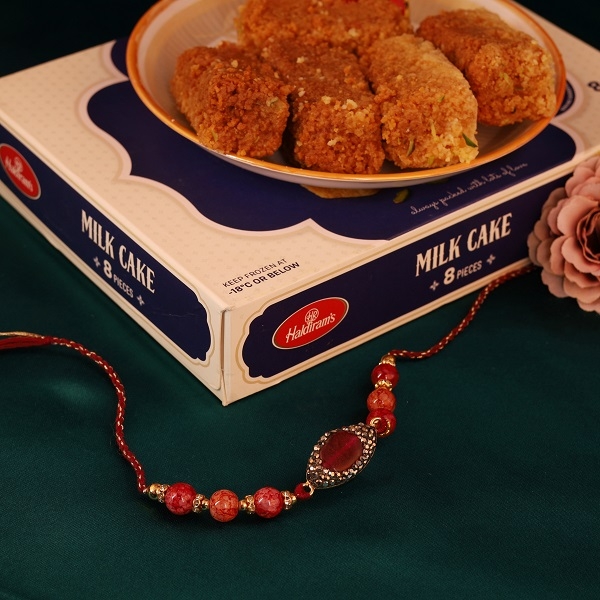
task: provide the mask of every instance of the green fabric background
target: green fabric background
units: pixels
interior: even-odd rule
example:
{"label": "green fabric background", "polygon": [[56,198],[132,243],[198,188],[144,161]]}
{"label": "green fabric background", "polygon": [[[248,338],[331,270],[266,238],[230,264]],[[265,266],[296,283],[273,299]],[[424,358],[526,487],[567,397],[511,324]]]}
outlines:
{"label": "green fabric background", "polygon": [[[551,297],[534,272],[495,291],[469,330],[436,358],[401,366],[397,432],[381,442],[370,467],[353,483],[322,493],[270,522],[242,515],[232,524],[219,524],[207,516],[178,518],[136,494],[134,473],[117,453],[112,435],[115,404],[112,388],[99,370],[74,353],[59,349],[34,349],[0,353],[0,599],[5,600],[188,598],[348,598],[586,600],[600,598],[600,374],[600,316],[581,312],[574,302]],[[393,347],[425,348],[447,332],[466,312],[474,296],[466,297],[259,394],[225,408],[6,204],[0,201],[0,330],[23,329],[74,338],[109,359],[122,377],[129,395],[127,438],[147,469],[149,481],[189,481],[206,494],[224,486],[246,495],[266,484],[289,490],[301,480],[311,447],[326,430],[364,419],[370,369],[384,352]],[[150,3],[142,1],[6,2],[1,12],[0,75],[127,34]],[[538,0],[527,0],[526,5],[600,48],[599,18],[583,0],[554,7]]]}

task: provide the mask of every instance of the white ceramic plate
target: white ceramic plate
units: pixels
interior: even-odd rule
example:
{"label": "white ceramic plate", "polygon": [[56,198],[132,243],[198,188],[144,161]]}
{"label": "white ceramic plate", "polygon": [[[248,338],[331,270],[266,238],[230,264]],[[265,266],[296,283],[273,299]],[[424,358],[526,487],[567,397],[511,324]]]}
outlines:
{"label": "white ceramic plate", "polygon": [[[129,39],[126,58],[129,77],[136,92],[145,105],[163,122],[188,139],[200,145],[196,135],[185,118],[177,109],[169,91],[169,82],[174,71],[176,59],[185,49],[199,45],[215,45],[224,40],[236,41],[234,19],[243,0],[159,0],[137,23]],[[373,175],[346,175],[307,170],[286,165],[279,153],[262,160],[221,153],[205,148],[210,152],[235,165],[266,176],[311,186],[346,189],[371,189],[412,185],[446,177],[486,163],[503,156],[522,146],[541,132],[552,119],[548,118],[537,121],[502,127],[479,126],[477,138],[480,150],[478,157],[470,163],[425,170],[401,170],[387,162],[380,173]],[[410,3],[411,19],[416,26],[425,16],[449,9],[483,7],[497,14],[510,25],[531,35],[552,54],[556,70],[557,111],[564,93],[566,81],[564,64],[557,48],[543,28],[525,11],[508,0],[416,0]]]}

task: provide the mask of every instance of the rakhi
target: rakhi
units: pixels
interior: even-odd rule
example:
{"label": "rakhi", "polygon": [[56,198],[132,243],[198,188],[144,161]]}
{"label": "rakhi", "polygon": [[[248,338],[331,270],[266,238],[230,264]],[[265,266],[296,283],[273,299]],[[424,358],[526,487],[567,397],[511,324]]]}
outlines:
{"label": "rakhi", "polygon": [[420,360],[433,356],[442,350],[467,327],[491,292],[504,283],[532,270],[531,265],[509,272],[493,280],[481,290],[465,316],[448,334],[430,348],[423,351],[389,350],[370,373],[374,388],[367,397],[368,413],[364,423],[342,427],[323,434],[313,448],[307,464],[304,481],[297,484],[293,491],[280,491],[272,487],[265,487],[240,499],[234,492],[225,489],[216,491],[209,497],[197,492],[189,483],[158,484],[147,485],[144,468],[125,440],[124,425],[127,399],[124,387],[114,368],[99,355],[73,340],[27,332],[0,332],[0,350],[45,346],[62,346],[76,351],[98,365],[107,375],[115,390],[117,398],[117,407],[115,423],[115,438],[119,451],[135,472],[138,491],[153,500],[163,503],[174,515],[208,512],[216,521],[225,522],[232,521],[240,511],[269,519],[292,507],[299,501],[309,500],[317,490],[332,488],[350,481],[366,467],[374,454],[378,439],[387,437],[393,433],[396,427],[395,409],[396,399],[393,389],[399,381],[396,359]]}

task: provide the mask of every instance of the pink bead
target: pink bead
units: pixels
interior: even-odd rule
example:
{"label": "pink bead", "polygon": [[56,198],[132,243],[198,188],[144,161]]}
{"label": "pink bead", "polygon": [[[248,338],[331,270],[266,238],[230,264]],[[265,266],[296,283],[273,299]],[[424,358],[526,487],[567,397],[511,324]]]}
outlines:
{"label": "pink bead", "polygon": [[376,428],[378,437],[386,437],[392,434],[396,427],[396,419],[394,415],[391,411],[384,409],[375,409],[368,414],[366,423]]}
{"label": "pink bead", "polygon": [[265,518],[272,518],[278,515],[284,508],[284,501],[283,496],[280,491],[272,487],[263,487],[257,491],[254,495],[255,513],[259,516]]}
{"label": "pink bead", "polygon": [[212,517],[216,520],[222,522],[227,522],[232,520],[237,516],[239,509],[239,500],[237,496],[234,492],[227,490],[220,490],[215,492],[214,492],[209,501],[209,510]]}
{"label": "pink bead", "polygon": [[378,364],[373,370],[371,374],[371,380],[374,385],[379,381],[384,380],[390,382],[391,386],[393,387],[398,383],[399,379],[399,374],[395,366],[388,364],[384,363],[382,364]]}
{"label": "pink bead", "polygon": [[383,386],[372,391],[367,398],[367,406],[368,410],[385,409],[394,412],[396,405],[396,401],[395,394]]}
{"label": "pink bead", "polygon": [[193,503],[196,493],[193,487],[186,483],[176,483],[168,487],[168,488],[164,495],[164,502],[169,511],[177,515],[183,515],[192,511],[193,507]]}

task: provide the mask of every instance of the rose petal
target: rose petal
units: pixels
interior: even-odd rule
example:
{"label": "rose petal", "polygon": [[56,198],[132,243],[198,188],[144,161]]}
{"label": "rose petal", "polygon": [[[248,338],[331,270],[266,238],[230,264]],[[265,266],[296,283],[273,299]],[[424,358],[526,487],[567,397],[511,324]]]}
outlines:
{"label": "rose petal", "polygon": [[548,288],[551,294],[559,298],[564,298],[568,297],[563,288],[563,277],[555,275],[552,273],[544,269],[541,273],[541,278],[543,282]]}
{"label": "rose petal", "polygon": [[600,299],[600,282],[596,286],[584,288],[580,287],[575,283],[565,278],[563,282],[563,288],[566,294],[571,297],[581,301],[587,304],[592,303]]}
{"label": "rose petal", "polygon": [[565,186],[569,195],[572,193],[572,188],[579,184],[587,178],[600,175],[600,157],[595,156],[588,159],[576,166],[571,177],[567,182]]}
{"label": "rose petal", "polygon": [[551,270],[551,272],[557,275],[564,275],[564,271],[565,259],[562,250],[562,248],[567,238],[563,237],[555,238],[552,242],[549,249],[549,254],[548,265],[544,265]]}
{"label": "rose petal", "polygon": [[592,273],[596,271],[599,266],[586,260],[583,254],[581,247],[575,238],[566,236],[561,248],[561,253],[566,261],[572,263],[576,269],[584,273]]}
{"label": "rose petal", "polygon": [[596,155],[589,158],[582,162],[581,166],[585,168],[589,168],[597,173],[600,173],[600,156]]}
{"label": "rose petal", "polygon": [[558,229],[557,220],[563,205],[568,199],[568,197],[564,198],[560,199],[558,203],[552,208],[548,212],[546,218],[548,225],[550,229],[554,235],[561,235],[562,232]]}
{"label": "rose petal", "polygon": [[591,312],[595,312],[599,314],[600,314],[600,300],[590,304],[582,302],[583,301],[577,300],[579,307],[585,311]]}
{"label": "rose petal", "polygon": [[600,284],[600,280],[596,277],[589,274],[585,274],[577,270],[571,263],[565,262],[564,269],[564,274],[565,278],[582,288],[592,287]]}
{"label": "rose petal", "polygon": [[577,230],[577,238],[581,246],[585,258],[590,262],[600,266],[600,209],[595,209],[589,213],[579,222]]}
{"label": "rose petal", "polygon": [[[550,265],[551,259],[551,247],[554,240],[549,238],[541,241],[537,248],[536,255],[536,264],[551,272],[554,272]],[[556,274],[562,275],[562,273],[558,273]]]}
{"label": "rose petal", "polygon": [[541,213],[540,220],[545,222],[550,211],[557,206],[560,201],[568,197],[566,191],[564,187],[560,187],[553,190],[549,195],[542,207]]}
{"label": "rose petal", "polygon": [[596,201],[600,200],[600,179],[596,177],[591,177],[579,185],[575,186],[571,192],[571,196],[579,195],[587,197]]}
{"label": "rose petal", "polygon": [[579,170],[591,170],[595,172],[598,162],[598,156],[592,156],[580,163],[574,170],[575,173]]}
{"label": "rose petal", "polygon": [[573,190],[582,184],[589,179],[595,176],[595,171],[591,168],[581,165],[575,169],[571,178],[567,180],[565,187],[568,197],[574,194]]}
{"label": "rose petal", "polygon": [[551,236],[552,233],[548,225],[547,220],[540,219],[536,222],[534,226],[533,231],[539,240],[545,239]]}
{"label": "rose petal", "polygon": [[542,266],[537,260],[536,254],[540,243],[540,239],[536,236],[535,231],[531,231],[527,238],[528,255],[531,262],[538,266]]}
{"label": "rose petal", "polygon": [[566,189],[564,186],[559,188],[555,188],[549,195],[542,207],[542,213],[547,210],[551,209],[557,205],[559,201],[567,197]]}
{"label": "rose petal", "polygon": [[556,227],[563,234],[568,236],[576,234],[577,223],[589,212],[598,206],[596,202],[584,196],[573,196],[565,200],[556,210],[560,209],[556,217]]}

